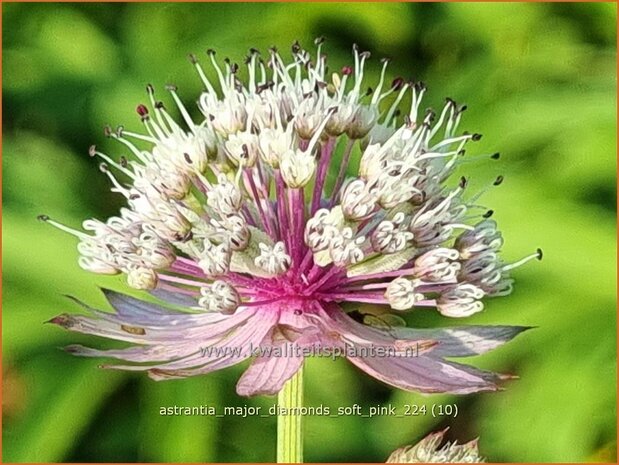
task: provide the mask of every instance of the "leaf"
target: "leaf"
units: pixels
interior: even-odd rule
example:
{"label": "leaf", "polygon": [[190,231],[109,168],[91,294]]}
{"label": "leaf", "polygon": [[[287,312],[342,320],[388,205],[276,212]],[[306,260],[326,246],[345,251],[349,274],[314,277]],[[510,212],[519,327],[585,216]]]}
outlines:
{"label": "leaf", "polygon": [[364,275],[368,275],[398,270],[416,256],[417,249],[413,248],[409,248],[393,254],[382,254],[359,263],[348,268],[347,275],[349,277]]}

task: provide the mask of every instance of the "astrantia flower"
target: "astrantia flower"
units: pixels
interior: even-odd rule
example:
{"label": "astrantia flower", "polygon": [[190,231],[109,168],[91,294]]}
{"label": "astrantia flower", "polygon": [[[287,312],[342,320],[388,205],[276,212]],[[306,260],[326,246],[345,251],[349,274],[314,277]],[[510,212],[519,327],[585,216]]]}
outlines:
{"label": "astrantia flower", "polygon": [[456,442],[450,443],[448,442],[441,447],[439,447],[443,441],[446,430],[430,434],[414,446],[409,446],[398,449],[389,456],[386,463],[481,463],[487,461],[479,453],[477,439],[461,445]]}
{"label": "astrantia flower", "polygon": [[[425,86],[398,79],[387,85],[385,60],[378,83],[373,88],[364,87],[364,67],[370,53],[354,50],[354,66],[329,75],[319,40],[314,58],[295,43],[289,64],[273,49],[264,60],[252,49],[246,61],[248,78],[241,81],[238,66],[226,60],[223,69],[209,50],[217,84],[212,83],[195,57],[191,57],[206,89],[199,99],[200,122],[184,106],[172,85],[167,88],[184,121],[177,124],[149,85],[150,106],[137,106],[145,134],[107,128],[107,135],[124,145],[127,153],[117,161],[92,147],[89,154],[102,159],[101,169],[128,203],[115,218],[85,221],[82,233],[45,217],[41,218],[78,237],[81,267],[102,274],[124,273],[131,288],[149,290],[163,301],[162,307],[112,292],[106,293],[116,313],[92,310],[94,317],[62,315],[51,320],[67,329],[132,343],[128,348],[104,351],[74,346],[70,350],[77,355],[116,358],[130,363],[108,367],[147,372],[155,379],[181,378],[206,373],[254,358],[236,388],[241,395],[275,394],[303,363],[304,349],[337,349],[362,370],[391,385],[415,391],[463,393],[496,389],[501,376],[445,360],[487,352],[509,340],[525,328],[498,326],[424,330],[393,326],[402,319],[386,314],[359,322],[348,313],[367,303],[400,313],[416,309],[434,309],[448,317],[463,317],[483,310],[482,298],[509,294],[512,286],[509,270],[539,253],[508,265],[498,255],[503,240],[488,212],[477,204],[478,194],[468,194],[465,178],[453,180],[467,143],[481,136],[457,132],[463,108],[449,99],[436,120],[433,112],[418,114]],[[392,350],[387,358],[356,350],[371,347]],[[289,346],[288,356],[277,356],[271,349]],[[416,357],[404,355],[414,345]]]}

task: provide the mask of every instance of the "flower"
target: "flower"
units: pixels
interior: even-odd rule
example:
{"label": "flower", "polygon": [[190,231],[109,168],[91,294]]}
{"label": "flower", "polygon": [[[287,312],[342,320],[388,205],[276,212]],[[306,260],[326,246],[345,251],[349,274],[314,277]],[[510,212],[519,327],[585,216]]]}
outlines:
{"label": "flower", "polygon": [[[430,330],[397,326],[401,318],[390,315],[355,320],[343,304],[370,304],[399,312],[433,307],[447,317],[460,318],[482,310],[482,297],[505,295],[511,291],[510,269],[540,255],[541,251],[513,264],[505,264],[498,254],[503,241],[494,221],[476,202],[481,193],[468,195],[466,178],[452,182],[467,143],[478,140],[480,135],[456,132],[464,108],[449,98],[436,122],[432,110],[421,116],[419,110],[425,87],[399,78],[387,85],[385,60],[375,89],[362,89],[368,53],[354,48],[354,65],[329,76],[320,40],[314,57],[295,43],[289,64],[273,48],[264,60],[253,48],[246,59],[248,80],[241,81],[238,66],[226,59],[223,69],[212,51],[207,52],[219,85],[214,85],[194,56],[190,57],[206,89],[199,98],[200,122],[181,102],[175,86],[166,86],[184,121],[179,125],[148,85],[149,104],[136,107],[145,129],[143,134],[108,127],[105,132],[128,151],[117,160],[91,146],[90,155],[102,159],[101,169],[128,205],[107,221],[86,220],[80,232],[42,215],[41,219],[79,238],[80,266],[96,273],[126,275],[129,286],[149,291],[161,301],[160,306],[106,290],[114,314],[91,309],[93,316],[61,315],[50,321],[74,331],[133,343],[129,348],[102,351],[73,345],[69,350],[76,355],[115,358],[129,363],[105,367],[148,372],[156,380],[200,375],[254,358],[236,387],[241,395],[274,394],[301,367],[306,349],[337,349],[362,370],[395,387],[424,392],[466,393],[498,389],[499,380],[510,378],[446,360],[486,352],[512,339],[526,327],[470,326]],[[390,349],[390,357],[368,356],[350,349],[371,347]],[[290,356],[278,357],[268,350],[291,346]],[[405,356],[405,348],[418,347],[415,357]],[[353,157],[361,159],[358,171],[354,169]],[[411,103],[400,116],[406,97]]]}
{"label": "flower", "polygon": [[435,433],[431,433],[414,446],[408,446],[398,449],[391,454],[385,463],[482,463],[487,460],[479,455],[478,444],[478,440],[476,439],[458,446],[457,442],[447,443],[439,448],[440,445],[443,441],[447,429]]}

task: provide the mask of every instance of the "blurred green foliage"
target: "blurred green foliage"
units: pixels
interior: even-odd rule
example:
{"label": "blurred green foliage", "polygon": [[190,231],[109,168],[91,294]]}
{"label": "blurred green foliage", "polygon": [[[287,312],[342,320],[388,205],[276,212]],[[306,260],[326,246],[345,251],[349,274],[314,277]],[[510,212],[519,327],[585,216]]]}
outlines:
{"label": "blurred green foliage", "polygon": [[[541,246],[546,259],[516,271],[517,289],[511,297],[488,302],[486,311],[462,323],[526,324],[539,327],[499,350],[472,362],[479,366],[520,375],[504,392],[459,397],[417,395],[388,389],[342,362],[310,360],[307,367],[306,403],[329,406],[457,402],[461,413],[454,419],[376,417],[307,417],[305,445],[307,461],[383,461],[394,448],[417,440],[430,431],[451,425],[450,438],[464,441],[480,435],[482,452],[493,461],[615,461],[616,435],[616,3],[289,4],[32,4],[4,3],[3,8],[3,238],[3,360],[4,378],[3,457],[5,462],[81,461],[274,461],[275,418],[161,417],[160,405],[272,405],[273,398],[240,399],[233,388],[242,366],[197,379],[156,383],[143,376],[98,370],[96,360],[76,359],[58,350],[64,344],[89,340],[42,324],[61,311],[78,310],[61,295],[70,293],[92,304],[104,305],[97,285],[126,290],[121,278],[105,278],[80,271],[73,239],[35,221],[35,215],[44,212],[74,226],[87,216],[105,217],[116,212],[122,199],[108,192],[106,180],[86,153],[93,142],[115,154],[119,150],[102,136],[102,125],[124,123],[128,128],[140,129],[133,108],[145,99],[144,85],[174,82],[186,100],[195,99],[201,86],[185,56],[211,48],[240,61],[250,46],[264,50],[275,43],[284,51],[295,38],[310,46],[313,37],[325,35],[332,70],[349,63],[352,42],[372,51],[373,57],[392,56],[391,73],[424,80],[429,87],[427,104],[437,107],[446,95],[469,104],[463,128],[483,132],[479,153],[502,152],[502,161],[465,165],[474,190],[488,184],[498,174],[506,174],[506,183],[485,196],[506,236],[505,257],[514,260]],[[425,313],[413,316],[411,324],[445,324],[444,319]]]}

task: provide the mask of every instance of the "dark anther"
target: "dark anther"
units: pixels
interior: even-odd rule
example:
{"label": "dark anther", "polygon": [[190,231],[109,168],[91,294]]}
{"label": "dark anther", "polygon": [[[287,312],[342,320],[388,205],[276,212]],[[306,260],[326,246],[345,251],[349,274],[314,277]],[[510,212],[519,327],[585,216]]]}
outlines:
{"label": "dark anther", "polygon": [[467,187],[468,182],[467,178],[464,176],[463,175],[460,179],[459,183],[459,187],[463,189]]}
{"label": "dark anther", "polygon": [[99,165],[100,172],[107,173],[108,171],[108,165],[104,162]]}
{"label": "dark anther", "polygon": [[258,49],[252,47],[252,48],[249,49],[249,53],[253,55],[259,55],[260,53]]}
{"label": "dark anther", "polygon": [[325,37],[323,36],[319,36],[314,40],[314,44],[316,45],[320,45],[320,44],[324,43],[325,39]]}
{"label": "dark anther", "polygon": [[117,126],[117,127],[115,132],[118,137],[122,137],[123,135],[124,130],[124,126],[121,125]]}
{"label": "dark anther", "polygon": [[42,214],[37,216],[37,220],[45,222],[49,220],[49,216],[44,214]]}
{"label": "dark anther", "polygon": [[460,113],[461,113],[467,110],[467,105],[462,105],[458,111]]}
{"label": "dark anther", "polygon": [[352,48],[353,52],[357,52],[359,49],[358,45],[355,43],[353,43]]}
{"label": "dark anther", "polygon": [[485,217],[486,219],[491,217],[494,213],[494,211],[490,209],[491,210],[489,210],[482,215],[484,219]]}
{"label": "dark anther", "polygon": [[541,248],[539,248],[536,250],[537,254],[537,259],[541,261],[543,257],[543,252]]}
{"label": "dark anther", "polygon": [[131,200],[135,200],[140,198],[140,194],[136,194],[138,193],[134,194],[131,194],[129,198]]}
{"label": "dark anther", "polygon": [[206,53],[211,56],[215,56],[216,55],[216,51],[213,49],[211,49],[209,48]]}
{"label": "dark anther", "polygon": [[198,61],[196,55],[191,53],[189,55],[188,53],[188,58],[191,63],[195,65]]}
{"label": "dark anther", "polygon": [[141,104],[139,104],[136,108],[136,112],[137,112],[139,116],[144,117],[148,116],[149,110],[148,112],[148,108],[145,105]]}
{"label": "dark anther", "polygon": [[504,176],[503,175],[499,175],[496,179],[493,184],[496,186],[500,185],[504,180]]}
{"label": "dark anther", "polygon": [[415,89],[419,92],[426,89],[426,86],[424,82],[420,81],[414,84]]}
{"label": "dark anther", "polygon": [[430,122],[434,121],[436,114],[434,110],[430,108],[429,107],[426,111],[426,117]]}
{"label": "dark anther", "polygon": [[243,158],[248,159],[249,157],[249,153],[248,148],[246,144],[243,144],[242,147],[242,152],[243,150],[242,156]]}
{"label": "dark anther", "polygon": [[[105,137],[111,137],[112,133],[112,129],[111,126],[107,125],[103,129]],[[148,113],[147,109],[146,112],[147,113]]]}
{"label": "dark anther", "polygon": [[[407,114],[404,118],[405,125],[408,127],[412,126],[413,123],[410,117],[411,116]],[[396,117],[400,115],[394,115]]]}
{"label": "dark anther", "polygon": [[341,71],[342,75],[347,76],[351,75],[353,71],[351,67],[349,66],[344,66]]}
{"label": "dark anther", "polygon": [[327,112],[333,114],[337,113],[339,111],[339,107],[337,106],[332,106],[327,109]]}
{"label": "dark anther", "polygon": [[368,87],[368,88],[365,95],[368,96],[372,95],[373,91],[372,87]]}
{"label": "dark anther", "polygon": [[500,158],[500,154],[499,152],[492,154],[490,158],[494,160],[498,160]]}
{"label": "dark anther", "polygon": [[455,107],[456,106],[456,102],[451,98],[450,97],[446,97],[446,103],[447,105],[451,105]]}
{"label": "dark anther", "polygon": [[319,89],[323,89],[327,87],[328,85],[326,82],[322,81],[316,81],[315,90],[318,91]]}
{"label": "dark anther", "polygon": [[466,152],[466,150],[464,149],[462,149],[456,153],[458,154],[456,155],[460,156],[464,156]]}
{"label": "dark anther", "polygon": [[230,59],[227,57],[226,56],[223,60],[226,64],[230,64]]}
{"label": "dark anther", "polygon": [[293,313],[298,316],[302,315],[303,314],[302,310],[296,309]]}
{"label": "dark anther", "polygon": [[122,156],[121,156],[119,160],[120,164],[123,168],[126,168],[128,165],[128,161],[126,157]]}
{"label": "dark anther", "polygon": [[152,94],[150,95],[154,94],[154,87],[150,83],[146,85],[146,87],[147,93]]}
{"label": "dark anther", "polygon": [[482,136],[482,135],[478,133],[474,133],[476,134],[473,134],[471,138],[473,141],[477,141],[481,140]]}
{"label": "dark anther", "polygon": [[96,145],[91,145],[89,148],[89,156],[94,157],[96,154]]}
{"label": "dark anther", "polygon": [[292,53],[295,54],[299,53],[301,51],[301,47],[298,40],[295,40],[291,47]]}
{"label": "dark anther", "polygon": [[165,107],[163,102],[161,101],[157,101],[155,104],[155,108],[158,109],[164,109]]}
{"label": "dark anther", "polygon": [[239,67],[237,63],[233,63],[232,65],[231,63],[230,70],[233,75],[234,74],[238,72]]}
{"label": "dark anther", "polygon": [[404,80],[402,77],[396,77],[392,82],[392,83],[391,87],[395,90],[399,90],[403,86],[405,81]]}
{"label": "dark anther", "polygon": [[185,160],[188,164],[192,164],[193,163],[191,158],[189,154],[185,152],[183,155]]}

